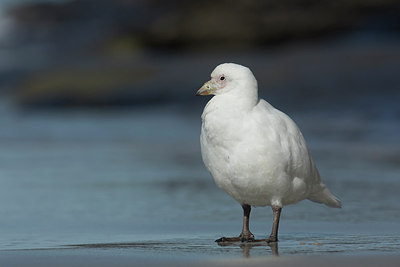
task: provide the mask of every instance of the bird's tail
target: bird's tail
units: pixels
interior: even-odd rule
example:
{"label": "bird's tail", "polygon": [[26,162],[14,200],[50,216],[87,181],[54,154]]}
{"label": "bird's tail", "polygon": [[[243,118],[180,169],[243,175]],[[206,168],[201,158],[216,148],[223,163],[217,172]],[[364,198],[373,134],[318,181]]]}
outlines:
{"label": "bird's tail", "polygon": [[324,185],[323,186],[322,190],[312,194],[308,199],[314,202],[322,203],[330,207],[337,208],[341,208],[342,206],[341,202],[337,197],[332,194],[328,188]]}

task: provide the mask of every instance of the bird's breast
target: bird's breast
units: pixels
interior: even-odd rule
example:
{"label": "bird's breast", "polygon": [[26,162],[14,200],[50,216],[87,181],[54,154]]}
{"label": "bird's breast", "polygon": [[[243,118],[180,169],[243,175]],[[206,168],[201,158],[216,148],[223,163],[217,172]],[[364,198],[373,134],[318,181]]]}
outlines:
{"label": "bird's breast", "polygon": [[203,121],[202,127],[202,131],[206,138],[207,142],[217,147],[231,146],[236,144],[243,139],[244,135],[240,134],[243,130],[242,116],[239,115],[235,116],[230,114],[216,115],[218,114],[209,113],[204,116]]}

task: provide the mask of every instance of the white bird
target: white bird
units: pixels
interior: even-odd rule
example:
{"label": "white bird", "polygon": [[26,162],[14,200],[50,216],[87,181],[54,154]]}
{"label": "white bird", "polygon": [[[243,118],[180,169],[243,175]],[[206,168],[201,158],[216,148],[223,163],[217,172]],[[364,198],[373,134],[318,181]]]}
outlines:
{"label": "white bird", "polygon": [[[219,187],[241,204],[244,213],[242,233],[238,236],[230,238],[222,237],[216,242],[245,241],[258,241],[277,242],[279,221],[281,210],[284,205],[293,204],[305,199],[324,204],[331,207],[341,208],[341,201],[333,195],[322,181],[301,133],[296,124],[284,113],[276,109],[266,101],[258,98],[258,88],[256,79],[249,68],[234,63],[227,63],[217,66],[211,74],[211,80],[207,82],[197,91],[196,95],[214,95],[205,107],[202,116],[202,124],[200,140],[203,162]],[[268,239],[255,240],[249,229],[249,219],[251,206],[271,206],[273,211],[273,225],[271,234]]]}

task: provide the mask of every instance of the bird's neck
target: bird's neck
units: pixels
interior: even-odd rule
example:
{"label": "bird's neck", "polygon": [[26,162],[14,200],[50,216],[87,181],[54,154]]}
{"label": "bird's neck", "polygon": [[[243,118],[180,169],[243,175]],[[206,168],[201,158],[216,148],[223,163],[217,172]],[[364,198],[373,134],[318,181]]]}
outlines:
{"label": "bird's neck", "polygon": [[226,96],[231,98],[231,102],[232,101],[237,105],[238,105],[242,108],[247,108],[252,109],[257,103],[259,99],[258,96],[258,88],[257,81],[254,79],[251,79],[247,80],[240,80],[235,89],[228,92],[227,92]]}
{"label": "bird's neck", "polygon": [[254,108],[258,101],[258,96],[253,97],[251,98],[247,95],[243,96],[232,94],[226,94],[222,95],[217,95],[212,98],[207,104],[205,109],[205,113],[212,113],[218,116],[226,117],[224,116],[232,117],[236,117],[238,118],[244,116]]}
{"label": "bird's neck", "polygon": [[235,92],[231,94],[227,94],[222,96],[221,97],[225,98],[224,102],[229,103],[238,108],[244,110],[250,110],[254,108],[258,101],[258,95],[257,90],[255,90],[251,92]]}

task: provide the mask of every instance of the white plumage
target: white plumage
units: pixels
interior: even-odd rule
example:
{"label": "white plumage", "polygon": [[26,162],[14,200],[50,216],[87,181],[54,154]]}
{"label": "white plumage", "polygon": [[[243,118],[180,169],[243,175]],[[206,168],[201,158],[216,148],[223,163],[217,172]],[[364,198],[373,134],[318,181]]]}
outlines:
{"label": "white plumage", "polygon": [[[284,113],[276,109],[266,101],[258,98],[258,91],[257,82],[251,71],[246,67],[231,63],[225,63],[216,67],[211,75],[211,80],[205,84],[196,94],[201,95],[212,94],[216,95],[207,103],[202,115],[201,142],[202,157],[205,165],[213,177],[217,185],[242,205],[246,215],[245,207],[269,205],[280,210],[284,205],[291,204],[307,199],[325,204],[331,207],[340,207],[341,203],[328,189],[323,182],[307,148],[306,143],[296,124]],[[245,224],[242,233],[239,237],[242,241],[254,238],[251,233],[246,233]],[[277,225],[275,237],[271,234],[269,241],[277,241]],[[226,238],[218,241],[226,241]]]}

